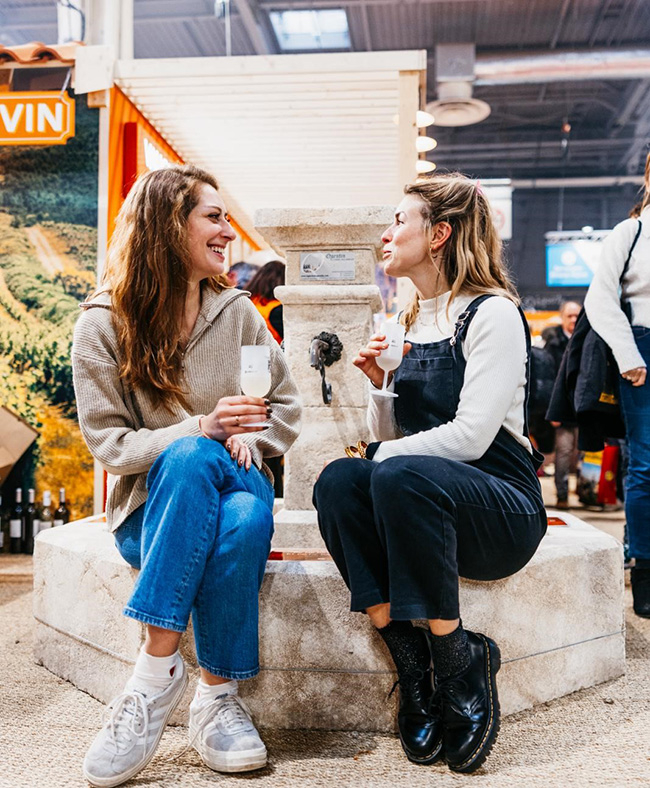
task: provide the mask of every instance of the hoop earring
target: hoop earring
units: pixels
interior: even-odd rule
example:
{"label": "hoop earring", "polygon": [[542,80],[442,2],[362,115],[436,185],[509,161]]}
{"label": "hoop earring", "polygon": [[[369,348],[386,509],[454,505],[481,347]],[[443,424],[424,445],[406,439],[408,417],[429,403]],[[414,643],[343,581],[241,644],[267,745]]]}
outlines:
{"label": "hoop earring", "polygon": [[441,272],[438,260],[440,255],[439,256],[439,252],[434,252],[434,250],[430,248],[430,259],[435,270],[439,276]]}

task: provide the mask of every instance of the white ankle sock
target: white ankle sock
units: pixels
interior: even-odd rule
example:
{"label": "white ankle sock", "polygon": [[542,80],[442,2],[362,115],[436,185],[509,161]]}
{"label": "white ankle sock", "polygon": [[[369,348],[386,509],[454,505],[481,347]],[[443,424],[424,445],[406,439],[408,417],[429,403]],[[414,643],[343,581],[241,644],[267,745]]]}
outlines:
{"label": "white ankle sock", "polygon": [[192,701],[193,706],[199,706],[209,702],[221,695],[228,694],[233,695],[238,693],[238,682],[235,680],[231,680],[225,683],[214,685],[208,685],[199,679],[194,697]]}
{"label": "white ankle sock", "polygon": [[146,653],[143,646],[139,653],[132,676],[127,683],[127,690],[136,690],[145,695],[151,695],[158,694],[166,689],[170,684],[177,670],[181,669],[181,658],[177,650],[173,655],[166,657],[156,657]]}

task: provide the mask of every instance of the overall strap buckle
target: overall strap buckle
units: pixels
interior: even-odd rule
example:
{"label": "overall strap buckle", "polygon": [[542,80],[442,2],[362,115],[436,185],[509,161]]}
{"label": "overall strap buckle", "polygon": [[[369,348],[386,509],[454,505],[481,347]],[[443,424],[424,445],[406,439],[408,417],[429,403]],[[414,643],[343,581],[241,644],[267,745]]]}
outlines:
{"label": "overall strap buckle", "polygon": [[454,333],[450,341],[450,345],[453,346],[455,345],[460,335],[463,331],[465,324],[472,313],[469,309],[460,314],[455,324]]}

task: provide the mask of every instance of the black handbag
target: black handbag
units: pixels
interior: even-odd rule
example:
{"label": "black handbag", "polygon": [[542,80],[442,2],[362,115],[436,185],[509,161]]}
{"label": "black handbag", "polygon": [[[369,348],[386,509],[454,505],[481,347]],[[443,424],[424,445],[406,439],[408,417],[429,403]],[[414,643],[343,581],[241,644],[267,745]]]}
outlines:
{"label": "black handbag", "polygon": [[[578,443],[580,449],[586,451],[600,451],[603,447],[605,438],[625,438],[625,430],[619,405],[619,370],[610,348],[591,326],[583,306],[578,317],[574,331],[565,350],[546,415],[547,421],[570,422],[579,424]],[[637,231],[626,260],[619,282],[623,280],[642,228],[640,220]],[[629,305],[621,299],[621,308],[630,320]]]}

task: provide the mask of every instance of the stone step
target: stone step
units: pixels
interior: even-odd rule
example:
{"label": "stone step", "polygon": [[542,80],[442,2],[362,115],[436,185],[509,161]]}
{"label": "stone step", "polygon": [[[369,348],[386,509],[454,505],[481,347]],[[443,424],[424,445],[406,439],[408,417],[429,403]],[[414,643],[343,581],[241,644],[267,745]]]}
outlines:
{"label": "stone step", "polygon": [[[624,674],[625,665],[623,619],[623,577],[621,544],[571,515],[562,516],[568,526],[552,527],[529,565],[512,577],[488,583],[461,581],[461,607],[465,627],[493,636],[501,648],[503,663],[498,682],[503,713],[508,714]],[[262,727],[393,731],[395,722],[395,697],[386,701],[395,677],[385,648],[364,615],[350,613],[348,592],[331,560],[293,561],[269,561],[261,593],[260,640],[261,675],[243,684],[242,691]],[[142,625],[121,615],[137,574],[121,558],[103,524],[90,518],[41,533],[36,540],[34,566],[35,660],[105,703],[122,689],[143,639]],[[196,673],[192,637],[183,637],[183,654]],[[175,722],[185,722],[187,703],[176,713]]]}

